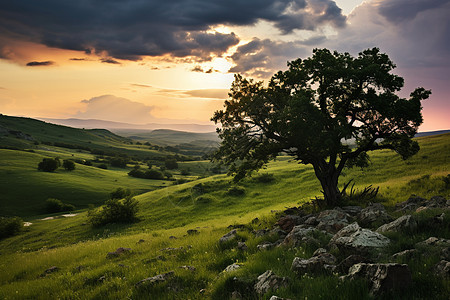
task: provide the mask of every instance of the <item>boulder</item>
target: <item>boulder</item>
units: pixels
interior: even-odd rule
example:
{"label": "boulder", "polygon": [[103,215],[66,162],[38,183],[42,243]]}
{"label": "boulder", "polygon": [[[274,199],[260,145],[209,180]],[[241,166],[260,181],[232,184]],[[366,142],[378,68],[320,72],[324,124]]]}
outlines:
{"label": "boulder", "polygon": [[273,228],[275,229],[270,230],[269,235],[276,236],[280,237],[278,238],[282,238],[284,239],[288,233],[287,232],[283,230],[278,228]]}
{"label": "boulder", "polygon": [[339,231],[334,235],[330,241],[330,246],[335,246],[340,249],[359,252],[365,252],[370,249],[381,248],[387,246],[390,242],[389,238],[368,229],[362,228],[355,222],[345,227]]}
{"label": "boulder", "polygon": [[441,259],[444,260],[450,261],[450,247],[445,247],[447,248],[443,248],[440,254]]}
{"label": "boulder", "polygon": [[275,247],[276,245],[275,243],[267,242],[267,241],[261,244],[257,245],[257,249],[262,251],[269,250]]}
{"label": "boulder", "polygon": [[231,272],[236,270],[242,267],[241,266],[241,265],[234,263],[230,265],[225,268],[223,272]]}
{"label": "boulder", "polygon": [[144,284],[147,285],[152,285],[158,283],[165,282],[166,280],[174,275],[174,272],[172,271],[166,273],[157,275],[152,277],[146,278],[142,280],[135,284],[135,287],[138,287]]}
{"label": "boulder", "polygon": [[347,274],[350,268],[351,267],[356,264],[361,263],[370,263],[371,261],[365,257],[360,255],[354,254],[353,254],[347,257],[343,260],[336,266],[336,270],[340,273],[345,274]]}
{"label": "boulder", "polygon": [[383,205],[379,203],[374,203],[361,210],[357,217],[358,223],[362,225],[360,226],[366,227],[370,226],[375,223],[376,224],[383,224],[389,222],[393,220],[391,216],[388,215]]}
{"label": "boulder", "polygon": [[361,212],[362,208],[363,207],[357,206],[345,206],[341,208],[341,209],[350,216],[355,218]]}
{"label": "boulder", "polygon": [[316,240],[313,236],[314,233],[318,233],[322,232],[315,228],[306,226],[307,225],[299,225],[294,227],[291,231],[285,238],[282,243],[283,245],[287,245],[295,247],[299,246],[302,243],[309,243],[318,245],[320,244],[318,240]]}
{"label": "boulder", "polygon": [[188,231],[187,229],[187,234],[190,235],[196,235],[200,233],[198,230],[194,229],[189,229]]}
{"label": "boulder", "polygon": [[430,198],[430,199],[426,204],[427,207],[430,208],[448,208],[450,205],[450,201],[441,196],[434,196]]}
{"label": "boulder", "polygon": [[291,268],[297,275],[301,276],[307,273],[314,274],[318,274],[326,272],[331,269],[330,266],[336,264],[336,258],[332,254],[328,253],[321,253],[308,259],[304,259],[297,257],[294,258]]}
{"label": "boulder", "polygon": [[293,229],[294,226],[301,225],[303,222],[304,221],[302,217],[295,215],[286,215],[288,216],[284,216],[279,219],[276,224],[277,225],[284,231],[289,232]]}
{"label": "boulder", "polygon": [[439,263],[434,266],[434,271],[435,275],[445,278],[450,278],[450,262],[445,260],[441,260]]}
{"label": "boulder", "polygon": [[109,252],[106,257],[109,258],[114,258],[127,253],[131,252],[132,249],[131,248],[127,248],[119,247],[113,252]]}
{"label": "boulder", "polygon": [[237,237],[237,233],[236,229],[234,229],[223,236],[219,239],[219,243],[226,243],[233,240]]}
{"label": "boulder", "polygon": [[444,247],[450,247],[450,239],[439,238],[433,237],[431,237],[426,240],[418,243],[417,242],[416,247],[425,247],[429,246]]}
{"label": "boulder", "polygon": [[398,203],[394,206],[398,209],[396,210],[405,211],[411,210],[415,211],[418,208],[425,205],[425,204],[427,200],[423,198],[419,197],[415,195],[412,195],[409,199],[403,202],[399,203]]}
{"label": "boulder", "polygon": [[341,210],[334,209],[332,210],[326,210],[321,212],[317,218],[318,224],[317,229],[325,231],[331,233],[335,233],[344,227],[348,225],[349,221],[348,222],[349,215]]}
{"label": "boulder", "polygon": [[406,250],[396,253],[391,256],[393,260],[394,259],[406,259],[410,260],[412,258],[419,253],[418,252],[416,249],[409,249],[407,250]]}
{"label": "boulder", "polygon": [[382,225],[375,231],[379,233],[388,232],[398,232],[405,231],[409,232],[414,231],[417,227],[417,223],[415,219],[410,215],[403,215],[394,221],[387,224]]}
{"label": "boulder", "polygon": [[262,295],[266,293],[270,290],[276,290],[281,287],[286,287],[288,283],[288,278],[284,277],[280,277],[276,275],[270,270],[269,270],[258,276],[257,282],[254,286],[256,293]]}
{"label": "boulder", "polygon": [[193,272],[197,270],[196,269],[194,266],[186,265],[182,265],[184,266],[180,266],[179,268],[191,271]]}
{"label": "boulder", "polygon": [[248,247],[245,242],[238,242],[237,248],[240,250],[244,251],[248,249]]}
{"label": "boulder", "polygon": [[349,270],[348,275],[343,277],[345,279],[364,278],[368,280],[370,284],[370,291],[372,295],[377,295],[392,291],[399,291],[406,290],[412,285],[412,276],[410,271],[408,265],[391,263],[385,264],[372,264],[360,263],[352,266]]}
{"label": "boulder", "polygon": [[44,271],[44,272],[39,276],[44,277],[52,273],[59,271],[59,268],[57,266],[53,266],[49,268]]}
{"label": "boulder", "polygon": [[262,237],[268,234],[269,232],[269,230],[265,229],[258,229],[260,230],[253,231],[253,233],[255,236],[256,237]]}
{"label": "boulder", "polygon": [[269,300],[289,300],[291,299],[281,298],[277,296],[273,295]]}

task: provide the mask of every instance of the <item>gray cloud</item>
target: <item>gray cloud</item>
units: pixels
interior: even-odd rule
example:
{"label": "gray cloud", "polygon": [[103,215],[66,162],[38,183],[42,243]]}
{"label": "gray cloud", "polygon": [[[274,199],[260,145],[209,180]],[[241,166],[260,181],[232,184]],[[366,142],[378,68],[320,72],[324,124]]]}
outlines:
{"label": "gray cloud", "polygon": [[80,111],[75,114],[74,118],[91,119],[97,119],[121,122],[129,122],[131,119],[135,123],[145,124],[153,120],[154,118],[151,114],[153,107],[137,102],[135,102],[125,98],[118,97],[111,95],[101,95],[103,96],[96,97],[86,100],[80,101],[86,105],[84,111]]}
{"label": "gray cloud", "polygon": [[100,60],[102,63],[115,64],[121,64],[121,63],[113,59],[108,58],[104,58]]}
{"label": "gray cloud", "polygon": [[228,34],[208,31],[214,26],[223,24],[239,26],[252,25],[261,20],[268,21],[284,33],[288,33],[298,29],[312,30],[323,25],[342,27],[345,23],[345,18],[333,0],[232,0],[228,1],[218,0],[189,0],[155,1],[125,0],[120,1],[100,0],[71,1],[49,0],[36,1],[32,0],[10,1],[2,0],[0,8],[0,37],[17,39],[45,44],[50,47],[99,53],[105,52],[113,59],[139,60],[143,56],[158,56],[167,54],[176,57],[194,56],[201,60],[208,60],[211,55],[221,55],[239,42],[239,38],[233,33]]}
{"label": "gray cloud", "polygon": [[379,4],[378,9],[379,13],[387,18],[390,22],[398,23],[414,19],[417,15],[422,13],[428,10],[433,10],[442,6],[449,3],[449,0],[399,0],[395,1],[384,1]]}
{"label": "gray cloud", "polygon": [[33,62],[29,62],[25,65],[28,66],[33,66],[31,67],[38,66],[49,66],[54,64],[54,62],[52,61],[31,61]]}

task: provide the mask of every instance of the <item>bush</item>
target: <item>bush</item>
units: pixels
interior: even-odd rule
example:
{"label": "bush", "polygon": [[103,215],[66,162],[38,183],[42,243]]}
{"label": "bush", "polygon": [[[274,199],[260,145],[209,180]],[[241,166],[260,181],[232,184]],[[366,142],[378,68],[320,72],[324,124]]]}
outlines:
{"label": "bush", "polygon": [[174,158],[167,158],[165,161],[165,167],[169,170],[177,169],[178,168],[178,164],[176,159]]}
{"label": "bush", "polygon": [[70,171],[76,170],[75,169],[75,163],[71,160],[65,160],[64,159],[62,167],[63,166],[65,170]]}
{"label": "bush", "polygon": [[121,187],[117,188],[117,189],[110,193],[110,198],[113,199],[121,199],[125,198],[129,196],[132,196],[132,192],[129,188],[125,189]]}
{"label": "bush", "polygon": [[157,179],[161,180],[164,179],[164,175],[161,171],[154,169],[150,169],[145,172],[145,178],[150,179]]}
{"label": "bush", "polygon": [[46,206],[46,211],[49,213],[65,212],[72,211],[75,209],[75,206],[71,204],[67,204],[62,202],[61,200],[52,198],[50,198],[45,201]]}
{"label": "bush", "polygon": [[273,174],[269,173],[263,173],[255,177],[255,180],[261,183],[269,183],[274,181],[275,179]]}
{"label": "bush", "polygon": [[52,172],[56,170],[60,165],[59,159],[55,158],[44,158],[38,165],[38,169],[39,171]]}
{"label": "bush", "polygon": [[106,201],[103,207],[96,211],[92,210],[88,212],[88,216],[89,222],[95,227],[99,227],[111,223],[130,223],[136,221],[137,219],[136,215],[138,210],[138,201],[131,196],[127,196],[124,200],[115,199],[111,199]]}
{"label": "bush", "polygon": [[6,238],[12,236],[13,236],[19,233],[23,227],[23,221],[21,218],[17,217],[0,217],[0,239]]}
{"label": "bush", "polygon": [[127,159],[120,157],[115,157],[110,160],[111,166],[116,167],[122,168],[126,168],[128,161]]}
{"label": "bush", "polygon": [[228,195],[235,196],[240,196],[244,194],[245,194],[245,188],[243,187],[238,186],[234,186],[230,188],[229,188],[227,192]]}

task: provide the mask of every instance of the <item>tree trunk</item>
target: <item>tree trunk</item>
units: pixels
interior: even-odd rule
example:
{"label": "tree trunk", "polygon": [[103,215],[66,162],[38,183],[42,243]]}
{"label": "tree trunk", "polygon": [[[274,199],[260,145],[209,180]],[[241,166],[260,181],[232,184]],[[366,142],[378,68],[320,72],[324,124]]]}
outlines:
{"label": "tree trunk", "polygon": [[313,165],[315,173],[321,184],[323,190],[324,198],[325,202],[327,206],[333,207],[339,204],[341,199],[341,193],[338,188],[338,178],[340,174],[340,171],[336,169],[334,165],[321,164],[321,166]]}

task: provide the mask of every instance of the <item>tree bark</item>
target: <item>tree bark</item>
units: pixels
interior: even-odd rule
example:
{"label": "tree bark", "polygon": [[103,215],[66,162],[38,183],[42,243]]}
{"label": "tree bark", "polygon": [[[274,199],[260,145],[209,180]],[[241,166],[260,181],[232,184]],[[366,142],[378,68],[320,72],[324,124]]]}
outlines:
{"label": "tree bark", "polygon": [[319,165],[313,165],[314,167],[315,173],[321,184],[323,191],[324,198],[326,205],[332,207],[340,204],[341,197],[341,193],[338,187],[338,180],[340,172],[334,165],[323,164]]}

